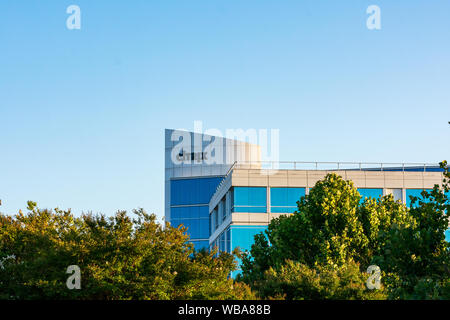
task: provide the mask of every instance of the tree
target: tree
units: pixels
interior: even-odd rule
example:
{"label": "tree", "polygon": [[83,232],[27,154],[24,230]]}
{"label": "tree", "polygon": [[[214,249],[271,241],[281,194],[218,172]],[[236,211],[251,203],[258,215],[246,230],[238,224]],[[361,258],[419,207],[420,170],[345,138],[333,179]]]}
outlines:
{"label": "tree", "polygon": [[350,261],[338,267],[328,265],[318,265],[313,268],[295,261],[287,260],[280,268],[276,269],[272,267],[267,271],[263,280],[259,283],[258,290],[265,297],[276,299],[301,300],[308,299],[336,299],[340,300],[353,299],[363,300],[370,299],[386,299],[386,294],[385,290],[367,290],[366,283],[368,276],[360,271],[359,265],[354,262]]}
{"label": "tree", "polygon": [[420,197],[411,197],[411,206],[409,213],[415,222],[408,228],[391,228],[383,249],[374,260],[386,273],[386,281],[391,289],[391,297],[405,299],[450,299],[450,245],[445,239],[445,232],[449,227],[449,221],[450,203],[448,195],[450,190],[450,175],[446,160],[440,164],[444,175],[442,186],[435,185],[431,192],[423,191]]}
{"label": "tree", "polygon": [[[183,227],[174,228],[167,224],[164,228],[156,221],[156,215],[146,213],[143,209],[134,210],[135,218],[128,217],[125,211],[120,211],[113,217],[107,218],[103,215],[86,214],[75,218],[70,211],[54,210],[40,210],[34,202],[28,202],[28,214],[20,212],[13,217],[0,214],[0,261],[3,261],[0,271],[0,299],[241,299],[254,297],[248,286],[234,282],[228,275],[237,267],[233,255],[222,253],[216,257],[216,252],[195,252],[192,245],[187,242],[188,238]],[[69,265],[78,265],[81,271],[81,289],[68,290],[65,282],[69,276],[66,272]]]}
{"label": "tree", "polygon": [[293,260],[309,266],[320,264],[341,265],[351,260],[367,265],[375,252],[380,250],[380,239],[379,234],[389,229],[391,225],[406,226],[413,222],[408,215],[406,208],[389,196],[383,198],[379,200],[371,199],[365,199],[361,204],[361,196],[351,181],[346,181],[341,177],[335,174],[328,174],[323,180],[318,182],[310,191],[309,195],[302,197],[297,203],[299,208],[292,215],[282,216],[271,221],[265,236],[261,234],[255,237],[255,243],[251,249],[251,254],[244,258],[244,275],[260,277],[269,266],[278,266],[286,260]]}

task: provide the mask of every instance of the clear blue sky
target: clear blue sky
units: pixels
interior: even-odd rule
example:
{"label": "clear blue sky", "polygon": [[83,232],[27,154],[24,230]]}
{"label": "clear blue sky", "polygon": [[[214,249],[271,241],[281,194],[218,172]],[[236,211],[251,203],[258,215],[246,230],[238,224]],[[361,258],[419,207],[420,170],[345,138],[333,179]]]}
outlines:
{"label": "clear blue sky", "polygon": [[[449,158],[450,118],[450,2],[403,0],[303,1],[229,0],[225,1],[73,0],[2,0],[0,6],[0,197],[3,201],[2,212],[12,214],[25,207],[27,200],[33,200],[43,207],[72,208],[76,214],[90,210],[111,215],[118,209],[142,207],[161,216],[163,211],[164,152],[164,128],[193,128],[193,120],[202,120],[206,128],[280,129],[281,160],[417,162],[435,162]],[[371,31],[366,28],[366,8],[372,4],[380,5],[382,30]],[[66,9],[71,3],[81,7],[81,30],[68,30]]]}

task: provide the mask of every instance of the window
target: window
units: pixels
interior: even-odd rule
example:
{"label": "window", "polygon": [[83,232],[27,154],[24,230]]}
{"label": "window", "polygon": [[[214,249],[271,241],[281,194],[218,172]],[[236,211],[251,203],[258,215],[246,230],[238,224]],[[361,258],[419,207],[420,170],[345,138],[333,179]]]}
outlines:
{"label": "window", "polygon": [[225,198],[224,198],[220,201],[219,206],[219,219],[220,221],[218,222],[222,223],[223,219],[224,221],[226,217],[225,206]]}
{"label": "window", "polygon": [[267,212],[267,192],[265,187],[234,187],[233,195],[234,195],[232,212]]}
{"label": "window", "polygon": [[226,251],[229,253],[231,253],[231,236],[230,227],[228,227],[226,231]]}
{"label": "window", "polygon": [[169,210],[171,210],[171,220],[176,219],[190,219],[209,218],[208,207],[209,206],[189,206],[185,207],[173,207]]}
{"label": "window", "polygon": [[191,239],[208,238],[209,236],[209,219],[208,206],[188,206],[184,207],[174,207],[170,208],[171,214],[171,218],[170,222],[173,227],[177,227],[182,224],[188,228],[187,232]]}
{"label": "window", "polygon": [[[232,250],[238,246],[241,250],[241,251],[250,250],[252,245],[254,242],[254,235],[258,234],[267,230],[267,226],[231,226],[230,229],[231,229],[230,233],[232,238],[230,250]],[[236,277],[241,272],[240,267],[241,263],[241,259],[237,259],[239,269],[233,272],[232,273],[232,277]]]}
{"label": "window", "polygon": [[203,241],[190,241],[193,243],[194,247],[194,249],[198,251],[198,250],[203,249],[203,248],[208,249],[209,245],[209,241],[205,240],[201,240]]}
{"label": "window", "polygon": [[242,251],[249,250],[254,242],[254,235],[258,234],[267,230],[267,226],[231,226],[232,246],[234,248],[239,247]]}
{"label": "window", "polygon": [[225,221],[226,217],[227,219],[228,213],[228,207],[227,203],[228,203],[226,195],[222,200],[221,202],[222,202],[223,211],[222,212],[223,214],[222,221]]}
{"label": "window", "polygon": [[171,205],[181,205],[204,204],[208,204],[210,200],[218,185],[222,179],[221,177],[214,177],[212,178],[181,179],[171,180],[171,186],[170,195]]}
{"label": "window", "polygon": [[190,241],[194,243],[196,247],[200,246],[204,246],[203,239],[208,239],[213,226],[208,209],[208,204],[212,195],[215,191],[222,178],[220,177],[209,177],[207,178],[171,179],[170,184],[170,207],[171,217],[170,221],[172,226],[177,227],[183,224],[187,229],[186,233],[190,236]]}
{"label": "window", "polygon": [[214,230],[216,230],[218,228],[219,224],[219,211],[217,207],[214,211],[214,222],[215,220]]}
{"label": "window", "polygon": [[189,235],[191,239],[205,239],[209,238],[209,219],[172,219],[171,221],[171,225],[176,228],[182,225],[187,228],[186,233],[187,234]]}
{"label": "window", "polygon": [[304,197],[306,192],[305,188],[291,188],[285,187],[281,188],[276,187],[270,188],[270,192],[271,212],[276,213],[292,213],[297,210],[297,200],[298,202],[303,195]]}
{"label": "window", "polygon": [[226,240],[225,242],[226,233],[224,232],[222,232],[219,238],[219,251],[225,251],[226,249]]}
{"label": "window", "polygon": [[402,201],[403,199],[402,189],[398,188],[394,188],[396,189],[386,189],[386,194],[392,194],[394,198],[395,201],[399,200]]}
{"label": "window", "polygon": [[210,222],[211,220],[210,227],[210,236],[216,229],[216,223],[217,211],[217,207],[212,211],[211,216]]}

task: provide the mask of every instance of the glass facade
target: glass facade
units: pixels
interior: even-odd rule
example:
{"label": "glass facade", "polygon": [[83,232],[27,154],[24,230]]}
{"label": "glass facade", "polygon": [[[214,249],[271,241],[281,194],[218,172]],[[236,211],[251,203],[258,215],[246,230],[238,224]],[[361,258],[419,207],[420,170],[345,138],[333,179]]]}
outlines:
{"label": "glass facade", "polygon": [[267,225],[259,226],[251,226],[247,225],[245,226],[231,226],[231,236],[232,248],[239,247],[243,251],[250,250],[252,245],[254,241],[254,235],[259,234],[257,233],[263,232],[267,229]]}
{"label": "glass facade", "polygon": [[[253,213],[267,212],[267,206],[270,206],[270,212],[277,213],[294,213],[297,209],[297,201],[306,194],[306,188],[292,187],[273,187],[269,188],[270,196],[268,200],[267,195],[267,187],[235,187],[230,189],[226,195],[218,204],[212,213],[212,227],[215,231],[225,220],[226,216],[232,212]],[[263,232],[267,229],[267,225],[232,225],[225,228],[212,244],[211,247],[217,247],[219,251],[230,252],[238,246],[242,251],[250,250],[256,234]],[[378,199],[383,195],[383,188],[359,188],[358,191],[362,197],[362,202],[367,197]],[[420,196],[422,189],[410,189],[406,191],[406,200],[408,207],[410,204],[409,196]],[[393,194],[396,199],[402,199],[403,189],[386,189],[386,193]],[[231,277],[236,277],[242,270],[238,269],[232,273]],[[447,230],[445,234],[447,241],[450,241],[450,230]],[[242,261],[238,258],[238,266]]]}
{"label": "glass facade", "polygon": [[357,188],[358,191],[362,197],[361,200],[362,203],[366,197],[369,198],[373,198],[378,199],[382,197],[383,193],[383,189],[381,188]]}
{"label": "glass facade", "polygon": [[229,203],[231,202],[231,194],[232,194],[229,190],[225,195],[218,204],[213,210],[211,213],[210,230],[210,235],[230,216],[231,212],[231,207]]}
{"label": "glass facade", "polygon": [[403,201],[403,189],[399,188],[393,188],[391,189],[386,189],[386,194],[392,194],[394,198],[395,201]]}
{"label": "glass facade", "polygon": [[171,210],[171,220],[186,219],[193,219],[208,218],[209,215],[208,210],[208,206],[185,206],[181,207],[172,207]]}
{"label": "glass facade", "polygon": [[[241,251],[250,250],[252,245],[254,242],[254,236],[259,233],[264,232],[268,227],[264,225],[262,226],[230,226],[231,240],[231,248],[233,249],[239,247]],[[237,276],[241,272],[239,269],[231,273],[233,278]],[[237,258],[239,267],[241,263],[241,260]]]}
{"label": "glass facade", "polygon": [[[209,239],[209,217],[204,218],[192,219],[172,219],[170,224],[174,227],[178,227],[182,225],[187,228],[186,233],[189,234],[191,241],[198,239]],[[207,206],[206,209],[207,212]]]}
{"label": "glass facade", "polygon": [[194,248],[195,250],[206,249],[208,248],[209,242],[208,240],[202,240],[200,241],[190,241],[194,246]]}
{"label": "glass facade", "polygon": [[427,191],[428,192],[432,191],[432,189],[406,189],[406,203],[407,207],[410,207],[411,205],[411,201],[410,196],[421,198],[422,198],[421,194],[423,191]]}
{"label": "glass facade", "polygon": [[267,212],[267,191],[266,187],[234,187],[232,191],[232,212],[241,212],[256,213]]}
{"label": "glass facade", "polygon": [[217,247],[220,253],[221,250],[222,251],[226,252],[231,253],[232,250],[231,245],[231,231],[229,226],[225,231],[222,232],[212,244],[210,249],[214,248],[212,247]]}
{"label": "glass facade", "polygon": [[200,178],[180,179],[175,179],[171,180],[170,189],[170,211],[171,217],[170,222],[173,227],[177,227],[181,225],[187,228],[186,233],[190,236],[190,240],[196,249],[207,248],[209,244],[208,240],[210,232],[210,220],[208,204],[219,183],[220,183],[223,177],[206,177],[208,178],[198,177]]}
{"label": "glass facade", "polygon": [[270,190],[270,208],[271,212],[276,213],[292,213],[297,210],[297,201],[299,201],[302,196],[305,196],[306,188],[281,187],[271,187]]}

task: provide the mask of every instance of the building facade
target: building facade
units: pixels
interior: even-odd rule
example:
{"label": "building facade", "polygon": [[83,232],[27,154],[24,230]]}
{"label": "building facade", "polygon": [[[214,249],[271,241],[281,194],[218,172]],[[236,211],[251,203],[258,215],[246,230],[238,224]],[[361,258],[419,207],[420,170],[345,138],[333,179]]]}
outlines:
{"label": "building facade", "polygon": [[[327,163],[288,162],[266,163],[261,160],[261,149],[256,145],[236,140],[210,136],[203,134],[173,130],[166,130],[165,219],[175,226],[184,225],[196,249],[217,247],[221,251],[231,252],[238,247],[242,250],[250,250],[255,235],[265,230],[272,219],[295,212],[297,207],[296,202],[329,173],[333,172],[354,183],[360,194],[364,197],[378,198],[388,194],[410,206],[410,196],[419,196],[423,190],[431,190],[435,184],[442,184],[442,170],[437,165],[423,164]],[[216,154],[221,158],[211,162],[211,157]],[[450,230],[445,235],[450,241]]]}
{"label": "building facade", "polygon": [[191,241],[197,249],[209,247],[209,217],[209,202],[216,189],[235,161],[245,161],[258,162],[260,158],[260,148],[256,145],[231,139],[180,130],[165,129],[165,220],[175,227],[182,225],[186,226]]}

